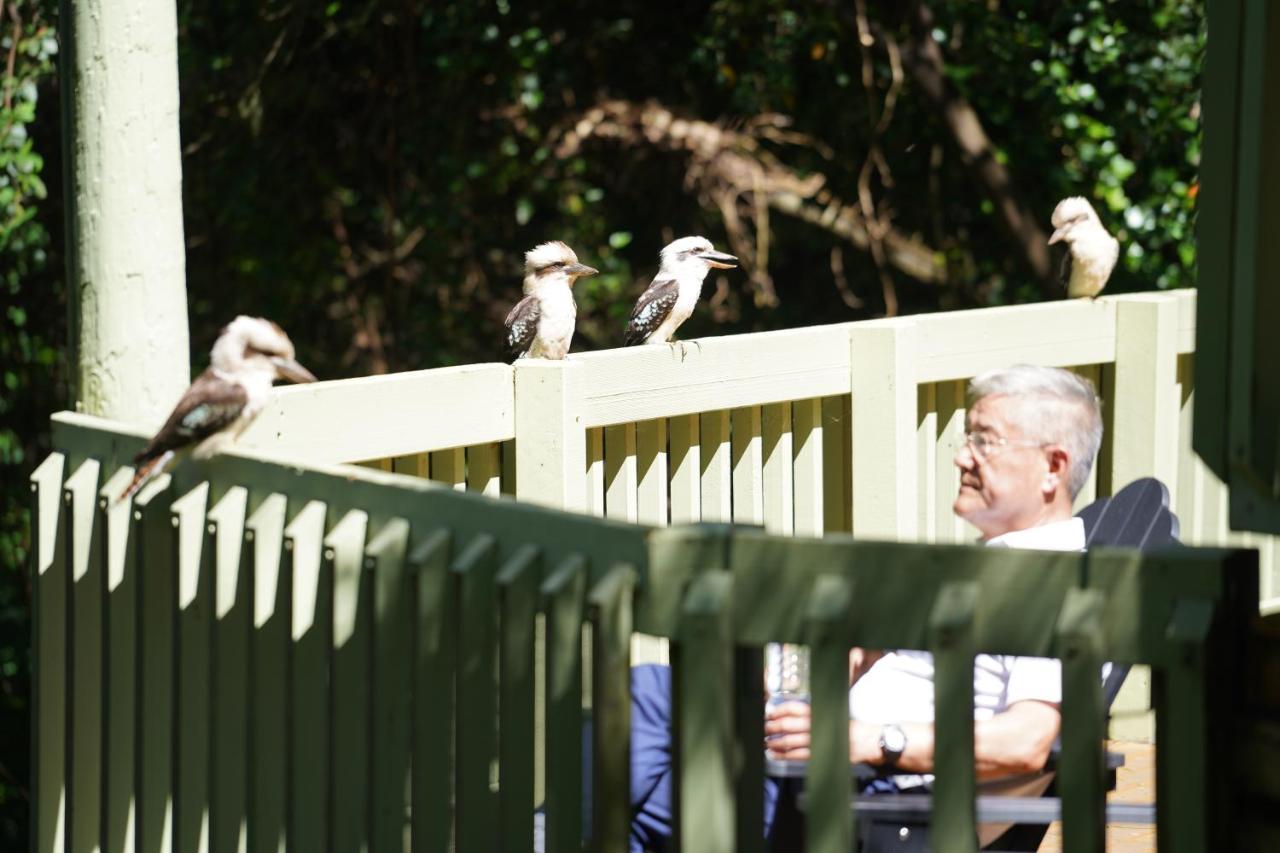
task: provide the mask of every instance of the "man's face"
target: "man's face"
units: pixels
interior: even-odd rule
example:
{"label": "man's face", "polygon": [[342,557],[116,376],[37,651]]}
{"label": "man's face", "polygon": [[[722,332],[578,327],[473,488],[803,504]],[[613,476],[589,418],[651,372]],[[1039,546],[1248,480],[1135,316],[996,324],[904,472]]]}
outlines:
{"label": "man's face", "polygon": [[1023,435],[1016,425],[1017,406],[1035,403],[1014,397],[994,395],[979,399],[968,412],[968,432],[984,434],[987,446],[985,453],[968,442],[961,447],[954,460],[960,471],[960,487],[952,509],[956,514],[977,527],[985,539],[1037,525],[1055,490],[1051,487],[1046,491],[1050,463],[1048,456],[1036,437]]}

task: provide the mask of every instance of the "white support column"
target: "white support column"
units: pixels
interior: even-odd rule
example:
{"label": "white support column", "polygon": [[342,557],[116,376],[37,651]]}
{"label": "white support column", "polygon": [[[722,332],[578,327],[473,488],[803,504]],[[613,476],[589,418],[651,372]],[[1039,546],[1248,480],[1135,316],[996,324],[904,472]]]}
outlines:
{"label": "white support column", "polygon": [[868,322],[851,328],[853,499],[853,535],[864,538],[913,541],[917,538],[918,514],[917,442],[916,327],[909,318]]}
{"label": "white support column", "polygon": [[586,482],[587,470],[586,432],[582,425],[578,368],[572,361],[551,361],[536,359],[521,359],[515,364],[516,475],[517,499],[582,513],[587,510]]}
{"label": "white support column", "polygon": [[68,258],[71,283],[71,342],[76,351],[76,406],[84,412],[130,422],[159,426],[190,381],[180,153],[176,7],[172,0],[85,0],[64,6],[72,12],[63,24],[63,70],[66,126]]}
{"label": "white support column", "polygon": [[1177,377],[1177,350],[1178,308],[1176,298],[1163,294],[1136,294],[1117,299],[1113,444],[1111,480],[1113,492],[1142,476],[1157,476],[1176,496],[1178,484],[1177,440],[1180,416]]}

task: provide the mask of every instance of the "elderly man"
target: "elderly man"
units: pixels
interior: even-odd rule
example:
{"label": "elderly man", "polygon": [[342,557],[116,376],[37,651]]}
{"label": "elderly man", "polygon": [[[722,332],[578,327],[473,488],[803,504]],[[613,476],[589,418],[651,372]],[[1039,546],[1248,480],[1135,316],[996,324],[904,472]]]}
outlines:
{"label": "elderly man", "polygon": [[[966,441],[954,460],[962,475],[953,511],[976,527],[987,546],[1050,550],[1083,550],[1085,542],[1084,524],[1072,515],[1073,500],[1087,480],[1103,435],[1098,396],[1089,382],[1065,370],[1024,365],[983,374],[971,382]],[[850,721],[850,761],[887,766],[899,791],[928,784],[934,757],[932,658],[928,652],[899,650],[871,654],[856,649],[851,660]],[[1060,666],[1055,660],[982,654],[974,658],[976,776],[988,779],[1041,769],[1060,726]],[[669,672],[659,668],[639,667],[633,672],[633,850],[662,849],[671,833]],[[765,746],[776,759],[809,758],[810,706],[797,701],[769,707],[766,717]],[[766,784],[766,822],[771,824],[776,788]]]}

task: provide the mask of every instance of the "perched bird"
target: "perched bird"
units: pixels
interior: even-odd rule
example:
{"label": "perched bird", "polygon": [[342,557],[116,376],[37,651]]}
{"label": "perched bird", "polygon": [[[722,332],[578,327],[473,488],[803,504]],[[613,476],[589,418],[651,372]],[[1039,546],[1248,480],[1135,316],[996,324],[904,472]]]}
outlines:
{"label": "perched bird", "polygon": [[712,243],[703,237],[690,236],[675,240],[660,252],[660,269],[633,309],[624,339],[625,345],[668,342],[680,326],[692,313],[700,295],[704,279],[711,268],[730,269],[737,265],[737,257],[714,250]]}
{"label": "perched bird", "polygon": [[1064,240],[1069,244],[1060,269],[1060,279],[1070,297],[1096,297],[1105,285],[1118,259],[1119,243],[1104,227],[1091,204],[1084,197],[1069,197],[1058,203],[1050,220],[1055,229],[1048,241],[1050,245]]}
{"label": "perched bird", "polygon": [[222,330],[211,351],[210,366],[193,381],[159,431],[134,459],[136,473],[119,500],[129,497],[147,480],[159,472],[177,452],[195,444],[192,454],[195,458],[207,458],[220,450],[243,431],[266,403],[273,382],[278,378],[294,382],[314,382],[317,378],[295,360],[295,351],[290,339],[278,325],[265,319],[240,315]]}
{"label": "perched bird", "polygon": [[576,322],[576,307],[571,288],[577,277],[597,274],[598,270],[578,262],[576,254],[563,242],[554,241],[541,244],[525,254],[524,298],[514,306],[505,319],[508,349],[513,356],[563,360],[569,350]]}

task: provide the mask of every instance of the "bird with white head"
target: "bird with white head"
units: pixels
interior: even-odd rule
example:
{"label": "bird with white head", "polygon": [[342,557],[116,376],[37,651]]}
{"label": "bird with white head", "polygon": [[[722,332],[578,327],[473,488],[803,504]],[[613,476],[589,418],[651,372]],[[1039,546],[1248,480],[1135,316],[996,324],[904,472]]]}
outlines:
{"label": "bird with white head", "polygon": [[576,306],[571,287],[579,277],[597,274],[597,270],[579,262],[575,252],[563,242],[551,241],[539,245],[525,254],[524,298],[517,303],[505,318],[508,350],[517,358],[527,357],[560,360],[566,357],[571,344],[576,322]]}
{"label": "bird with white head", "polygon": [[1084,197],[1070,197],[1059,202],[1052,215],[1051,222],[1055,229],[1048,241],[1050,245],[1062,241],[1067,243],[1068,248],[1060,270],[1060,279],[1070,298],[1085,297],[1095,298],[1105,286],[1116,264],[1119,253],[1119,243],[1106,229],[1091,204]]}
{"label": "bird with white head", "polygon": [[211,350],[210,366],[189,386],[162,427],[134,459],[136,474],[118,500],[123,500],[134,493],[180,452],[190,449],[194,458],[207,458],[222,449],[245,429],[266,403],[272,385],[277,379],[301,383],[316,381],[316,377],[296,360],[294,346],[280,326],[266,319],[241,315],[222,329]]}
{"label": "bird with white head", "polygon": [[625,345],[669,342],[676,331],[691,315],[700,297],[703,282],[711,269],[730,269],[736,267],[738,259],[734,256],[715,250],[713,244],[704,237],[692,236],[678,239],[664,247],[660,254],[660,270],[634,306],[624,337]]}

